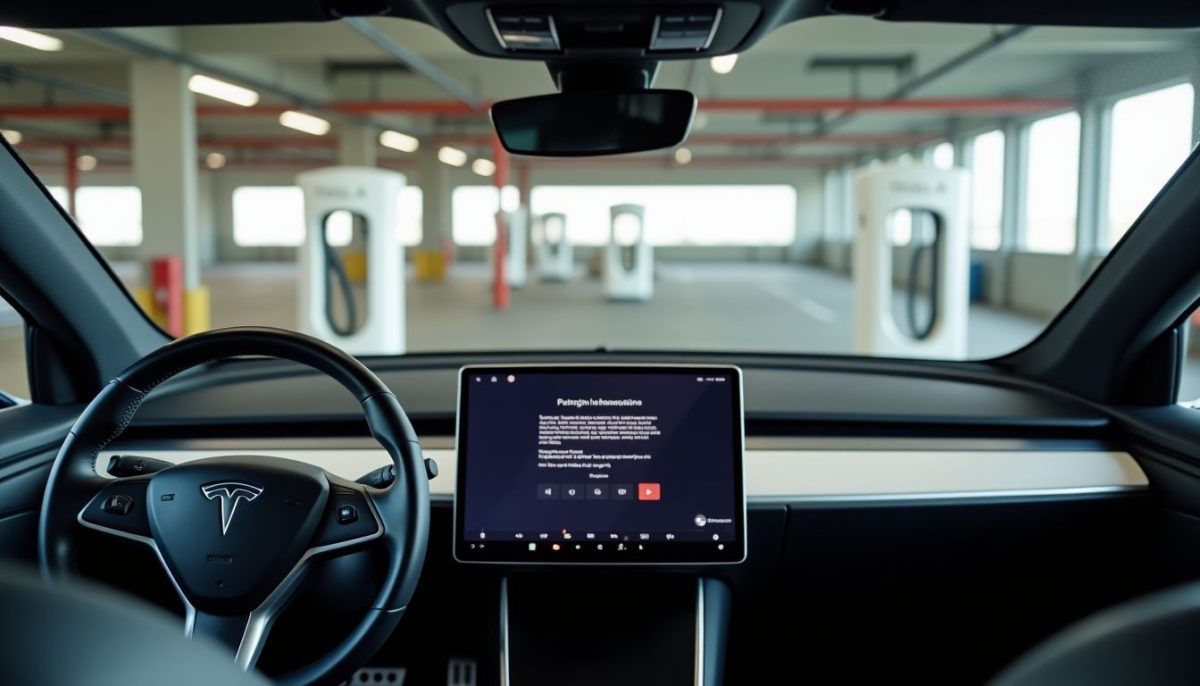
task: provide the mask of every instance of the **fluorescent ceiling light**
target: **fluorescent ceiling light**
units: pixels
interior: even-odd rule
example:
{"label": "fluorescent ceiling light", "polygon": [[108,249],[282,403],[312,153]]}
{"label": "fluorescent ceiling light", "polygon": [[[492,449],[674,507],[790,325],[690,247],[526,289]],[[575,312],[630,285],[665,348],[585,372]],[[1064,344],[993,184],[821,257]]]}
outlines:
{"label": "fluorescent ceiling light", "polygon": [[94,170],[98,166],[98,161],[96,157],[88,154],[78,156],[76,163],[77,169],[85,172]]}
{"label": "fluorescent ceiling light", "polygon": [[2,136],[12,145],[19,145],[23,139],[23,135],[20,131],[11,129],[0,130],[0,136]]}
{"label": "fluorescent ceiling light", "polygon": [[306,133],[319,136],[327,134],[331,126],[329,121],[300,111],[290,110],[282,113],[279,118],[279,123],[286,127]]}
{"label": "fluorescent ceiling light", "polygon": [[674,157],[676,162],[681,165],[685,165],[691,162],[693,156],[691,151],[687,147],[682,147],[675,150]]}
{"label": "fluorescent ceiling light", "polygon": [[211,152],[206,156],[205,161],[206,166],[211,169],[219,169],[225,166],[227,160],[225,155],[219,152]]}
{"label": "fluorescent ceiling light", "polygon": [[468,157],[467,153],[459,149],[448,146],[442,146],[438,152],[438,159],[444,163],[453,166],[460,167],[467,163]]}
{"label": "fluorescent ceiling light", "polygon": [[739,56],[735,53],[733,54],[717,56],[710,59],[711,70],[718,74],[729,74],[734,68]]}
{"label": "fluorescent ceiling light", "polygon": [[419,147],[419,140],[412,136],[399,132],[391,130],[384,130],[379,137],[379,143],[383,146],[404,152],[415,152]]}
{"label": "fluorescent ceiling light", "polygon": [[259,102],[259,94],[255,91],[250,89],[201,74],[195,74],[188,80],[188,87],[192,92],[202,94],[245,107],[251,107]]}
{"label": "fluorescent ceiling light", "polygon": [[496,164],[490,160],[481,158],[474,161],[472,165],[472,170],[477,174],[483,176],[492,176],[496,170]]}
{"label": "fluorescent ceiling light", "polygon": [[19,28],[7,26],[0,26],[0,39],[5,40],[39,50],[46,51],[62,51],[63,43],[59,38]]}

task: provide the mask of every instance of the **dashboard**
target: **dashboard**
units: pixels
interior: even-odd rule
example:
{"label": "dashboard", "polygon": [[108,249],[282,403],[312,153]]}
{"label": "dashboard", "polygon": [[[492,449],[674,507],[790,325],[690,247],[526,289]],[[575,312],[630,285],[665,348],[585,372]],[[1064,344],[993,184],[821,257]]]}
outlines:
{"label": "dashboard", "polygon": [[[697,574],[708,580],[700,594],[706,615],[729,616],[722,593],[733,593],[739,610],[728,625],[730,659],[745,682],[767,682],[775,660],[793,658],[796,644],[808,646],[806,661],[816,681],[844,679],[847,669],[868,683],[878,676],[849,649],[867,642],[879,649],[879,664],[941,665],[949,681],[977,682],[1030,643],[1086,608],[1107,605],[1150,583],[1131,561],[1145,559],[1151,507],[1147,477],[1103,412],[1048,389],[1021,383],[982,365],[958,364],[942,372],[936,363],[867,359],[624,353],[433,355],[367,361],[408,410],[426,456],[437,462],[440,474],[431,481],[430,540],[419,594],[385,653],[384,664],[425,659],[411,647],[437,641],[450,654],[472,654],[495,636],[497,602],[509,611],[511,640],[538,646],[553,637],[522,635],[520,627],[581,623],[598,604],[653,613],[662,609],[658,589],[690,608],[695,602]],[[503,397],[475,405],[476,395],[460,403],[460,384],[475,383],[505,393],[521,383],[532,364],[557,368],[578,365],[721,367],[741,370],[744,559],[739,565],[690,554],[652,575],[652,566],[631,565],[641,533],[673,533],[643,522],[616,527],[625,551],[604,549],[605,558],[578,556],[578,568],[545,564],[587,542],[587,524],[513,530],[484,513],[484,525],[467,525],[457,512],[476,461],[504,458],[472,447],[506,440],[508,428],[467,427],[476,413],[504,411]],[[222,455],[262,454],[305,461],[354,480],[390,463],[387,455],[368,435],[356,402],[334,383],[295,365],[262,360],[233,360],[173,380],[149,397],[130,429],[100,455],[100,468],[116,453],[176,462]],[[537,439],[539,415],[575,412],[557,399],[638,399],[638,391],[585,392],[576,384],[567,392],[553,391],[553,410],[521,419],[517,434]],[[303,622],[281,622],[281,643],[310,640]],[[546,625],[544,598],[556,594],[573,599],[561,605],[564,616]],[[518,493],[536,508],[541,476],[522,476]],[[919,644],[889,641],[910,631],[914,617],[930,618]],[[526,545],[520,557],[496,547],[496,532],[506,531]],[[263,655],[268,669],[286,673],[293,650]],[[648,479],[665,499],[678,491],[666,477]],[[490,370],[479,382],[458,370],[481,362]],[[332,600],[315,589],[303,607],[327,608]],[[349,561],[326,572],[343,576],[355,569]],[[778,633],[780,617],[804,617]],[[475,561],[505,564],[462,564],[476,542]],[[981,634],[977,618],[980,611],[991,619]],[[637,474],[619,483],[644,483]]]}
{"label": "dashboard", "polygon": [[[437,461],[442,474],[430,483],[435,504],[452,505],[460,481],[455,441],[460,367],[481,361],[492,366],[603,364],[734,365],[741,369],[744,389],[744,494],[750,509],[779,504],[816,508],[841,503],[984,501],[1018,498],[1056,498],[1146,491],[1147,478],[1133,458],[1111,439],[1109,420],[1099,411],[1047,389],[1015,384],[1008,376],[963,364],[943,376],[927,363],[869,359],[800,359],[770,356],[604,353],[418,355],[369,364],[398,395],[420,435],[425,453]],[[311,462],[351,480],[388,463],[386,455],[366,434],[355,402],[330,381],[295,365],[263,360],[235,360],[214,365],[202,375],[179,377],[151,396],[126,434],[104,454],[133,453],[175,462],[200,457],[253,451]]]}
{"label": "dashboard", "polygon": [[[746,436],[906,436],[1103,437],[1108,421],[1103,414],[1049,389],[1021,384],[992,368],[959,363],[942,370],[935,363],[871,358],[796,358],[792,356],[636,353],[576,353],[498,354],[420,354],[367,360],[368,366],[394,391],[422,438],[454,435],[459,368],[474,364],[734,364],[743,370]],[[294,364],[269,360],[228,360],[170,380],[149,397],[130,428],[130,437],[227,436],[327,437],[365,435],[359,405],[333,382]]]}

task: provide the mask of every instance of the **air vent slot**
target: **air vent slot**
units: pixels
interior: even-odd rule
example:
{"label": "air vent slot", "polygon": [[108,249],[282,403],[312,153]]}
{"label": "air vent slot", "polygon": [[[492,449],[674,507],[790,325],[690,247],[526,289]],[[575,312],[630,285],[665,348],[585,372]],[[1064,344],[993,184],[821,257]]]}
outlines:
{"label": "air vent slot", "polygon": [[652,51],[699,51],[709,48],[721,18],[722,10],[718,7],[675,10],[656,16],[650,47]]}
{"label": "air vent slot", "polygon": [[553,17],[547,14],[506,9],[490,9],[486,10],[488,20],[501,47],[511,52],[557,52],[561,49],[555,24]]}

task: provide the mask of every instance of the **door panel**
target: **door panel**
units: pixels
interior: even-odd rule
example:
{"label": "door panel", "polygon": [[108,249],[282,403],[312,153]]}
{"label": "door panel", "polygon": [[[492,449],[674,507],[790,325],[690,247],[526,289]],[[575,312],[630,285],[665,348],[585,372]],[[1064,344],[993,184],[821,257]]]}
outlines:
{"label": "door panel", "polygon": [[58,449],[80,409],[76,406],[55,406],[25,405],[0,411],[0,436],[4,437],[0,444],[0,558],[36,563],[36,532],[38,515],[50,467]]}

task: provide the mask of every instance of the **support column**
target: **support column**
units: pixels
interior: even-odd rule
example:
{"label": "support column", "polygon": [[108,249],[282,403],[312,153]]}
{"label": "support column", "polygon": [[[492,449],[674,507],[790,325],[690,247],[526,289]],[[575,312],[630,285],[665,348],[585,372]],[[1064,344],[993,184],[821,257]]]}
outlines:
{"label": "support column", "polygon": [[1193,146],[1200,144],[1200,58],[1194,58],[1191,70],[1192,73],[1190,81],[1193,87],[1193,105],[1192,138],[1191,142]]}
{"label": "support column", "polygon": [[532,170],[529,162],[524,162],[515,165],[518,182],[517,186],[520,206],[528,209],[531,205],[530,201],[532,186]]}
{"label": "support column", "polygon": [[[510,293],[505,267],[508,249],[507,219],[501,205],[497,212],[497,228],[493,258],[493,307],[498,310],[506,310],[509,304]],[[499,197],[508,182],[510,159],[508,153],[503,147],[497,135],[492,135],[492,149],[495,171],[492,177]]]}
{"label": "support column", "polygon": [[1018,122],[1009,122],[1003,127],[1004,137],[1004,162],[1001,227],[1001,242],[998,250],[1002,277],[1002,286],[999,290],[999,305],[1007,307],[1011,304],[1013,254],[1019,250],[1023,240],[1026,195],[1025,186],[1027,160],[1025,131]]}
{"label": "support column", "polygon": [[355,123],[347,123],[338,127],[337,163],[344,166],[377,167],[377,132],[374,127]]}
{"label": "support column", "polygon": [[422,190],[422,219],[423,231],[421,245],[414,252],[415,271],[419,280],[442,280],[447,266],[453,262],[453,245],[451,229],[451,193],[449,168],[437,158],[437,145],[422,145],[419,152],[418,182]]}
{"label": "support column", "polygon": [[197,211],[198,203],[195,104],[186,84],[192,72],[189,68],[160,60],[135,61],[131,67],[131,104],[132,160],[134,181],[141,191],[143,238],[140,254],[144,259],[177,254],[182,262],[182,280],[185,293],[184,330],[188,333],[208,328],[208,293],[202,286]]}
{"label": "support column", "polygon": [[77,143],[67,143],[64,147],[64,172],[66,188],[66,208],[68,213],[72,218],[76,218],[76,210],[77,194],[79,187],[79,174],[78,163],[79,149]]}
{"label": "support column", "polygon": [[836,268],[840,271],[847,273],[852,271],[854,245],[858,230],[857,203],[855,186],[856,182],[856,166],[852,164],[845,167],[840,175],[841,193],[841,200],[839,205],[840,221],[840,236],[839,243],[841,250],[840,261]]}
{"label": "support column", "polygon": [[1074,265],[1074,287],[1078,288],[1087,278],[1093,257],[1108,241],[1107,200],[1111,129],[1109,108],[1094,101],[1086,101],[1080,112],[1080,148],[1078,182],[1077,218],[1075,249],[1073,255]]}

